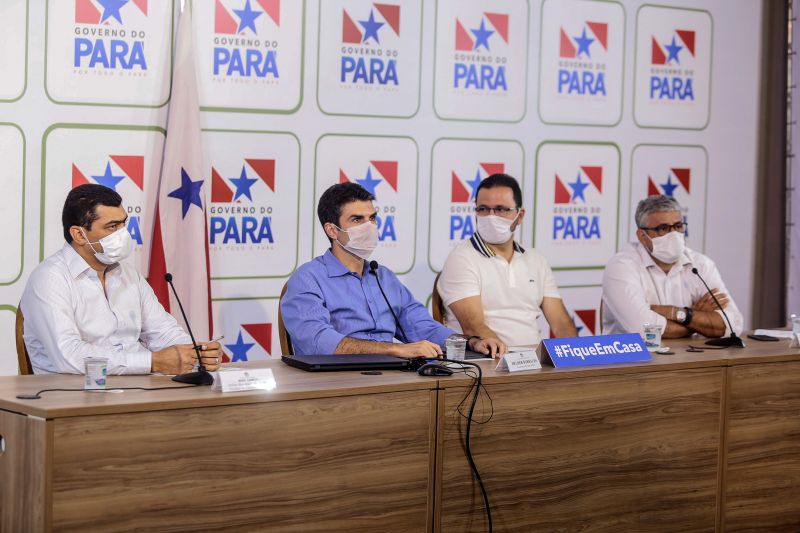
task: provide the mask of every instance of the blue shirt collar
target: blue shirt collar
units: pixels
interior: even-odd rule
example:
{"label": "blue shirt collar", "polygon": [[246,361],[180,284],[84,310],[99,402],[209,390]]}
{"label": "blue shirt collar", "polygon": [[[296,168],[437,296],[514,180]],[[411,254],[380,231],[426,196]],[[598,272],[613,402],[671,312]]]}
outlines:
{"label": "blue shirt collar", "polygon": [[[321,259],[326,269],[328,277],[337,277],[349,274],[351,271],[344,266],[329,248],[323,255]],[[362,275],[363,273],[363,266],[362,268]]]}

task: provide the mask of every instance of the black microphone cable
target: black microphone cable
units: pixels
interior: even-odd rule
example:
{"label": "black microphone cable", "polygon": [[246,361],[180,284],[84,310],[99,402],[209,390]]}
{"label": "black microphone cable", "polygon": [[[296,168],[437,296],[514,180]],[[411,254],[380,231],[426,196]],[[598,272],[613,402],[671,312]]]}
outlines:
{"label": "black microphone cable", "polygon": [[[464,416],[460,409],[461,406],[470,394],[470,390],[474,387],[474,392],[471,399],[468,413],[465,418],[467,419],[467,425],[464,438],[465,439],[464,448],[467,459],[474,477],[478,483],[484,504],[487,520],[489,533],[493,533],[493,524],[489,498],[479,471],[473,457],[471,447],[471,429],[476,405],[482,386],[482,368],[477,364],[461,360],[453,360],[440,357],[439,361],[461,365],[462,367],[467,366],[477,369],[477,376],[473,378],[473,383],[462,400],[457,407],[458,413]],[[484,423],[489,422],[490,418],[480,423]],[[487,391],[487,396],[491,399]]]}
{"label": "black microphone cable", "polygon": [[377,261],[373,260],[369,262],[370,273],[375,276],[378,286],[383,297],[392,315],[396,325],[403,337],[402,341],[408,344],[409,339],[402,327],[386,295],[383,289],[377,272],[379,265]]}

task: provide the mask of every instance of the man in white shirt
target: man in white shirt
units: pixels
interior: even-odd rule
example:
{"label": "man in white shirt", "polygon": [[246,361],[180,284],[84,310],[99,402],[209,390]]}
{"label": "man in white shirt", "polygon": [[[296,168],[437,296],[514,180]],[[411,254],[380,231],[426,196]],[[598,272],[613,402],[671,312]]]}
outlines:
{"label": "man in white shirt", "polygon": [[[657,195],[640,201],[635,214],[637,243],[612,257],[604,272],[602,305],[603,332],[607,334],[634,332],[641,332],[645,323],[661,326],[663,338],[684,337],[696,332],[708,337],[728,336],[731,332],[723,316],[706,289],[699,276],[709,285],[730,319],[735,333],[740,334],[743,327],[742,315],[728,292],[714,263],[707,257],[685,246],[685,233],[687,226],[683,219],[680,204],[672,197]],[[695,267],[699,274],[692,273]]]}
{"label": "man in white shirt", "polygon": [[[109,374],[141,374],[153,372],[178,374],[190,371],[196,362],[196,353],[189,337],[158,301],[146,280],[131,266],[121,261],[131,253],[132,243],[126,225],[127,215],[121,204],[122,199],[114,190],[100,185],[90,184],[77,187],[68,194],[61,214],[66,245],[35,268],[28,281],[20,303],[25,319],[23,336],[35,373],[84,373],[84,357],[107,357]],[[210,372],[218,368],[221,356],[219,342],[207,342],[201,345],[203,363]]]}
{"label": "man in white shirt", "polygon": [[513,177],[503,174],[494,174],[481,181],[476,192],[476,220],[477,232],[469,239],[461,243],[450,253],[441,272],[437,287],[446,309],[446,325],[466,335],[499,338],[503,343],[497,356],[506,352],[508,346],[535,345],[541,341],[542,336],[536,321],[543,313],[555,337],[577,336],[577,332],[557,289],[551,269],[545,258],[534,249],[526,250],[514,240],[514,232],[524,219],[525,211],[522,207],[522,194],[518,183]]}

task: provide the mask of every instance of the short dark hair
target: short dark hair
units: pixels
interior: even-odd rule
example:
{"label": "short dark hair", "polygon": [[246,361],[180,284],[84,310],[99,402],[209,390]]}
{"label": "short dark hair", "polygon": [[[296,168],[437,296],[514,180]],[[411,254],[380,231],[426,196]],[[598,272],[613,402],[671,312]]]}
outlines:
{"label": "short dark hair", "polygon": [[84,184],[72,189],[65,200],[62,212],[62,221],[64,238],[69,244],[73,240],[69,230],[73,226],[79,226],[90,230],[93,222],[99,218],[96,212],[96,207],[100,205],[114,207],[119,207],[122,202],[121,196],[112,189],[98,184]]}
{"label": "short dark hair", "polygon": [[357,201],[374,201],[376,197],[360,185],[350,182],[334,184],[326,190],[320,198],[317,209],[318,218],[323,228],[326,223],[332,223],[338,226],[342,208],[345,204]]}
{"label": "short dark hair", "polygon": [[496,173],[489,176],[480,182],[475,194],[476,202],[478,194],[482,188],[490,189],[496,187],[506,187],[511,188],[517,209],[522,207],[522,193],[519,185],[516,179],[509,175],[500,173]]}

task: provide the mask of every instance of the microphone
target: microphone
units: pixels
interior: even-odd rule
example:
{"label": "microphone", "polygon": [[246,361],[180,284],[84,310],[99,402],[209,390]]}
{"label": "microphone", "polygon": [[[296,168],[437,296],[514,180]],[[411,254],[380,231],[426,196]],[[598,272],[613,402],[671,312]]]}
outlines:
{"label": "microphone", "polygon": [[214,380],[212,375],[206,369],[202,362],[201,353],[201,349],[196,341],[179,297],[172,282],[173,278],[172,273],[166,273],[164,278],[171,288],[178,304],[196,353],[198,364],[198,371],[186,373],[174,376],[172,380],[176,382],[197,385],[212,385]]}
{"label": "microphone", "polygon": [[743,340],[737,336],[727,315],[714,294],[708,285],[699,273],[697,268],[693,266],[692,271],[701,281],[717,306],[725,319],[731,332],[729,337],[710,339],[705,342],[705,345],[725,347],[735,347],[744,348],[745,346]]}
{"label": "microphone", "polygon": [[396,325],[403,337],[403,342],[409,342],[408,337],[404,331],[388,299],[382,287],[377,271],[379,265],[377,261],[373,260],[369,262],[370,273],[375,276],[378,285],[381,293],[394,319]]}

